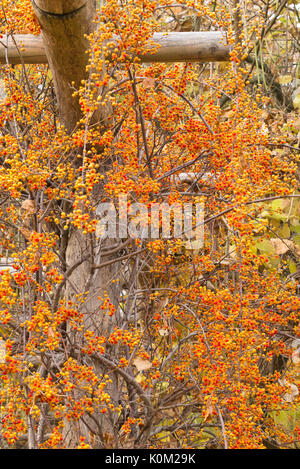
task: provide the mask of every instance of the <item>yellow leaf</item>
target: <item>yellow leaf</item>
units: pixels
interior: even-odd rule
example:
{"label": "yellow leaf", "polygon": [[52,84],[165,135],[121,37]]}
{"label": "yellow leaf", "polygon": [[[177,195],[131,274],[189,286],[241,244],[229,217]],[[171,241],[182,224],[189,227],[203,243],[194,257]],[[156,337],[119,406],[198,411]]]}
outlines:
{"label": "yellow leaf", "polygon": [[279,77],[278,82],[282,85],[283,85],[287,84],[291,82],[293,78],[291,75],[283,75]]}
{"label": "yellow leaf", "polygon": [[188,250],[192,250],[196,251],[196,254],[203,246],[203,240],[201,237],[198,239],[196,239],[192,241],[189,240],[184,243],[186,249]]}
{"label": "yellow leaf", "polygon": [[145,379],[143,375],[139,374],[138,374],[135,379],[137,383],[141,384],[142,382],[143,384],[144,379]]}
{"label": "yellow leaf", "polygon": [[300,109],[300,93],[298,94],[297,94],[293,101],[293,103],[294,107]]}

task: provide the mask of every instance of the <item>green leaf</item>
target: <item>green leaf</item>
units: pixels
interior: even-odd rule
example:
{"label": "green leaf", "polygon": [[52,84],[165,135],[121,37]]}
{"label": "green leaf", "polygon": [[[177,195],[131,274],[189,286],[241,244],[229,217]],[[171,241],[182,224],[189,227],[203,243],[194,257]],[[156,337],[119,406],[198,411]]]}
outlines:
{"label": "green leaf", "polygon": [[273,245],[270,240],[264,239],[263,240],[255,245],[256,248],[263,253],[271,255],[271,254],[275,254],[275,251]]}
{"label": "green leaf", "polygon": [[285,428],[285,429],[289,431],[293,431],[295,428],[296,424],[299,424],[300,412],[299,408],[297,409],[288,410],[284,410],[277,412],[273,412],[273,417],[276,424],[281,426]]}
{"label": "green leaf", "polygon": [[289,239],[290,235],[290,229],[288,224],[286,223],[284,223],[282,227],[277,231],[278,236],[280,236],[282,238]]}
{"label": "green leaf", "polygon": [[300,246],[300,234],[297,234],[293,239],[293,240],[296,244]]}
{"label": "green leaf", "polygon": [[269,218],[271,215],[269,211],[267,210],[263,210],[260,215],[260,218]]}
{"label": "green leaf", "polygon": [[297,266],[295,262],[291,260],[289,262],[289,270],[291,274],[294,274],[297,270]]}
{"label": "green leaf", "polygon": [[256,255],[257,253],[257,249],[256,245],[251,245],[250,247],[250,251],[254,254]]}
{"label": "green leaf", "polygon": [[269,218],[272,220],[276,220],[283,221],[283,222],[287,221],[287,217],[288,218],[286,214],[282,213],[279,212],[279,211],[276,211],[272,212],[272,213]]}
{"label": "green leaf", "polygon": [[300,221],[298,217],[293,216],[293,217],[290,218],[290,223],[291,231],[295,233],[300,234]]}
{"label": "green leaf", "polygon": [[273,257],[269,259],[267,266],[267,267],[271,268],[270,267],[274,269],[275,268],[277,268],[280,262],[280,259],[279,258],[275,258]]}
{"label": "green leaf", "polygon": [[281,220],[278,220],[273,218],[271,219],[270,220],[270,221],[273,227],[277,229],[280,228],[281,222]]}
{"label": "green leaf", "polygon": [[276,199],[271,202],[271,207],[273,211],[277,211],[283,209],[283,199]]}
{"label": "green leaf", "polygon": [[300,234],[300,224],[298,224],[292,227],[293,228],[292,232],[293,231],[298,234]]}

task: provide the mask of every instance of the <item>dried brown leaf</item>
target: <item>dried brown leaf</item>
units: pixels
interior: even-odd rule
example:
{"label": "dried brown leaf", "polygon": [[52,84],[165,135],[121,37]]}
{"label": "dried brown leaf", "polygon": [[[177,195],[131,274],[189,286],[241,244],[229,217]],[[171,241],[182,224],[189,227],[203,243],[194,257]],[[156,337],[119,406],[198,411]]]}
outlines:
{"label": "dried brown leaf", "polygon": [[137,357],[133,362],[133,363],[136,367],[139,372],[142,371],[144,371],[149,369],[152,367],[152,363],[148,360],[142,359],[144,358]]}
{"label": "dried brown leaf", "polygon": [[21,226],[20,231],[24,237],[25,239],[30,240],[32,232],[32,231],[29,230],[29,229],[22,227]]}
{"label": "dried brown leaf", "polygon": [[210,396],[207,401],[206,403],[206,407],[204,417],[204,422],[211,420],[214,414],[215,407],[213,403],[212,397]]}
{"label": "dried brown leaf", "polygon": [[145,89],[149,89],[154,88],[155,84],[155,79],[151,77],[146,77],[143,81],[143,86]]}
{"label": "dried brown leaf", "polygon": [[27,200],[24,200],[21,206],[21,208],[30,214],[35,214],[36,212],[35,204],[33,200],[29,199],[25,199]]}
{"label": "dried brown leaf", "polygon": [[274,250],[277,255],[282,255],[294,247],[294,243],[291,241],[286,239],[282,240],[278,238],[272,238],[270,240],[274,248]]}

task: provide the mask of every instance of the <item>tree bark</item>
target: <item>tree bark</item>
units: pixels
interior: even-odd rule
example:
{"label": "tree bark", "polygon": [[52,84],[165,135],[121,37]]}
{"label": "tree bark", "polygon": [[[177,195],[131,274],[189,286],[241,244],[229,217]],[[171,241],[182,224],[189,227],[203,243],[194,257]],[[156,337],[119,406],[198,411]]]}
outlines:
{"label": "tree bark", "polygon": [[72,96],[75,90],[80,86],[81,82],[86,76],[86,67],[88,63],[88,55],[86,52],[90,46],[87,37],[94,29],[94,25],[93,21],[96,11],[96,0],[31,0],[42,31],[43,42],[46,54],[52,73],[61,121],[69,131],[73,131],[81,115],[80,106],[77,99]]}

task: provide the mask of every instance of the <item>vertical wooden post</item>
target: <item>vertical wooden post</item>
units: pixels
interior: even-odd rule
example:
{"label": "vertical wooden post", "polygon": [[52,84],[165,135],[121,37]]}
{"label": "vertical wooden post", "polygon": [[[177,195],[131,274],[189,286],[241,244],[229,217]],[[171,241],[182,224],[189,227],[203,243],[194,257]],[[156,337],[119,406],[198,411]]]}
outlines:
{"label": "vertical wooden post", "polygon": [[69,131],[73,130],[81,115],[78,100],[72,97],[74,90],[71,83],[74,82],[75,89],[79,87],[81,82],[86,76],[86,68],[88,61],[88,56],[87,52],[89,45],[86,35],[90,34],[94,27],[93,21],[96,10],[96,0],[32,0],[32,2],[36,15],[41,26],[45,49],[47,57],[53,76],[55,90],[61,121]]}

